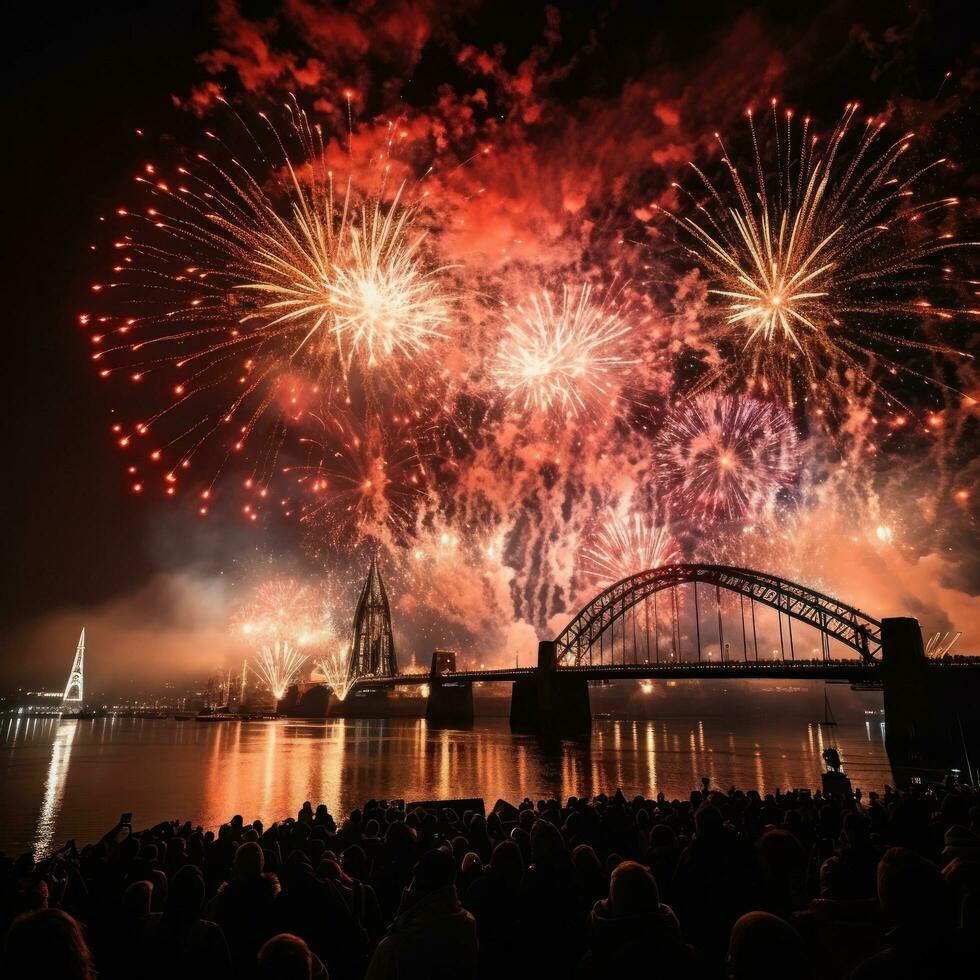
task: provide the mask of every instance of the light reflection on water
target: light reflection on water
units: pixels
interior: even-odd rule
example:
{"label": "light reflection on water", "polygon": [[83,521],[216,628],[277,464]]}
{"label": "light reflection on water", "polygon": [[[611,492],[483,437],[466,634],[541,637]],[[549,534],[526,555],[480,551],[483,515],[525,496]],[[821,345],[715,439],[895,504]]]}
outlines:
{"label": "light reflection on water", "polygon": [[592,740],[542,740],[510,734],[505,718],[480,719],[471,731],[435,729],[418,719],[196,723],[192,721],[109,718],[86,720],[16,718],[0,721],[0,776],[4,789],[0,806],[0,849],[18,853],[32,846],[41,855],[73,837],[80,843],[97,840],[126,810],[133,810],[137,827],[180,816],[213,828],[237,813],[267,821],[295,814],[304,801],[324,802],[338,816],[371,797],[421,799],[484,796],[490,806],[499,796],[518,803],[523,797],[586,795],[622,787],[625,792],[685,797],[706,775],[716,787],[775,789],[819,785],[824,747],[837,744],[854,785],[877,790],[892,779],[884,749],[884,728],[878,721],[837,727],[828,734],[818,725],[785,721],[674,718],[657,721],[596,721]]}
{"label": "light reflection on water", "polygon": [[44,793],[35,831],[33,846],[35,853],[46,854],[51,848],[64,796],[73,742],[79,722],[74,719],[59,720],[53,734],[50,757],[44,789]]}

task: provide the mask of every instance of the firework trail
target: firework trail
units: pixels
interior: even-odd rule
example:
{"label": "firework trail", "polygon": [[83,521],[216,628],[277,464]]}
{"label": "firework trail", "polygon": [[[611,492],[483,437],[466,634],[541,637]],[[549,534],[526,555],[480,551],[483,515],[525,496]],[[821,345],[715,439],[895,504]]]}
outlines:
{"label": "firework trail", "polygon": [[668,527],[659,524],[648,515],[637,513],[625,514],[608,507],[588,544],[579,550],[583,571],[595,585],[605,587],[638,572],[659,567],[677,560],[679,555]]}
{"label": "firework trail", "polygon": [[[165,468],[167,492],[172,494],[195,454],[213,438],[222,446],[226,458],[245,451],[254,434],[251,464],[256,482],[265,483],[275,471],[275,459],[287,431],[301,422],[311,399],[349,403],[351,397],[419,400],[412,378],[430,363],[434,343],[445,338],[455,298],[447,284],[447,268],[433,261],[416,208],[404,203],[402,189],[389,196],[384,186],[372,197],[356,192],[351,182],[338,194],[322,134],[298,108],[290,107],[290,125],[280,134],[263,114],[265,133],[261,140],[246,129],[258,161],[252,169],[211,133],[217,149],[166,176],[150,164],[138,179],[152,203],[141,211],[119,210],[125,229],[115,241],[116,262],[111,279],[92,288],[110,301],[109,316],[82,315],[82,323],[94,327],[95,360],[103,377],[120,374],[142,384],[158,374],[170,391],[170,404],[149,414],[130,431],[116,430],[121,447],[139,437],[151,442],[150,459]],[[214,474],[210,474],[202,495],[210,500]]]}
{"label": "firework trail", "polygon": [[[929,232],[923,219],[956,206],[957,198],[918,198],[922,177],[945,162],[941,159],[908,173],[900,167],[913,139],[910,132],[885,145],[880,138],[884,124],[857,121],[858,104],[850,104],[828,140],[822,141],[812,134],[809,117],[798,131],[790,111],[781,126],[773,101],[773,156],[764,160],[752,114],[748,115],[754,151],[754,185],[743,177],[719,138],[731,185],[727,192],[692,164],[708,195],[704,202],[696,202],[697,218],[669,214],[693,243],[686,248],[705,272],[720,315],[714,333],[725,364],[708,372],[699,388],[723,382],[782,394],[790,403],[812,397],[821,409],[839,409],[855,377],[876,386],[872,373],[876,360],[897,369],[888,355],[901,347],[953,355],[957,351],[914,328],[931,319],[948,320],[971,311],[938,307],[924,297],[932,280],[947,277],[950,270],[933,267],[935,258],[960,245],[949,232]],[[913,330],[893,332],[905,320]]]}
{"label": "firework trail", "polygon": [[277,641],[271,645],[264,647],[254,660],[253,667],[278,702],[283,699],[288,688],[308,658],[297,651],[287,643]]}
{"label": "firework trail", "polygon": [[950,657],[952,648],[956,645],[962,634],[961,632],[952,633],[948,632],[944,633],[938,631],[931,634],[926,642],[925,649],[926,656],[933,659],[942,659]]}
{"label": "firework trail", "polygon": [[338,638],[336,645],[315,660],[316,667],[322,675],[326,684],[340,701],[344,701],[354,684],[348,676],[348,667],[349,653]]}
{"label": "firework trail", "polygon": [[348,656],[348,642],[336,628],[333,615],[325,608],[321,620],[321,627],[317,641],[318,654],[314,658],[315,665],[337,698],[342,701],[346,698],[351,686],[347,678]]}
{"label": "firework trail", "polygon": [[778,406],[754,399],[708,394],[699,396],[680,406],[668,415],[658,436],[656,456],[664,491],[668,494],[674,513],[688,515],[694,520],[735,521],[770,512],[779,492],[792,484],[800,466],[797,435],[788,412]]}
{"label": "firework trail", "polygon": [[340,702],[344,701],[354,683],[347,677],[349,653],[338,646],[315,660],[315,665],[322,675],[326,684]]}
{"label": "firework trail", "polygon": [[546,289],[540,295],[532,294],[525,305],[518,305],[508,316],[505,335],[493,365],[493,378],[509,405],[520,413],[550,415],[562,421],[598,414],[615,407],[621,396],[624,370],[637,363],[629,354],[631,328],[615,304],[597,302],[589,284],[576,287],[565,284],[557,301]]}

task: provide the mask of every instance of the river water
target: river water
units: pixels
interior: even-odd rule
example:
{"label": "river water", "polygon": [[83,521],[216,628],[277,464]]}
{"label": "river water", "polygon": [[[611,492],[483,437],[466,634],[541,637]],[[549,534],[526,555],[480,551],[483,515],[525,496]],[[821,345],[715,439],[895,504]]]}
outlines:
{"label": "river water", "polygon": [[296,814],[304,801],[324,802],[337,817],[372,797],[414,800],[484,797],[489,808],[499,796],[516,803],[527,797],[588,795],[621,787],[628,795],[665,793],[669,798],[686,796],[707,775],[713,786],[763,790],[819,786],[822,749],[831,742],[839,748],[853,785],[878,790],[891,780],[880,719],[870,715],[866,721],[824,729],[812,722],[765,718],[673,717],[663,720],[595,721],[592,739],[543,742],[532,736],[511,735],[506,718],[479,718],[471,730],[439,730],[418,719],[224,722],[206,723],[168,719],[99,718],[90,720],[14,717],[0,721],[0,850],[15,854],[31,848],[41,855],[74,838],[80,845],[98,839],[126,811],[133,811],[136,828],[177,817],[215,828],[236,813],[268,821]]}

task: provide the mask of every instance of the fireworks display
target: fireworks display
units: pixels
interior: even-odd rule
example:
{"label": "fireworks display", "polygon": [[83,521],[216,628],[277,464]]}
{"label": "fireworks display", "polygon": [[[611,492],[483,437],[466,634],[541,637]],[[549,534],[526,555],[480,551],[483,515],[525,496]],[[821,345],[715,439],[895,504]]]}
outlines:
{"label": "fireworks display", "polygon": [[320,672],[326,684],[340,701],[345,700],[351,688],[351,682],[348,676],[348,651],[338,642],[315,660],[316,667]]}
{"label": "fireworks display", "polygon": [[607,586],[635,573],[665,565],[677,560],[678,554],[668,527],[656,523],[644,515],[636,513],[624,516],[610,508],[600,519],[595,533],[588,545],[582,548],[580,555],[584,571],[597,586]]}
{"label": "fireworks display", "polygon": [[[900,347],[952,354],[957,352],[922,328],[931,320],[948,321],[961,312],[934,304],[929,295],[930,282],[948,278],[949,271],[936,261],[961,244],[948,231],[927,231],[923,219],[959,204],[955,197],[933,197],[920,191],[924,176],[947,161],[940,159],[919,168],[902,167],[915,134],[885,137],[885,123],[858,120],[859,105],[851,103],[827,140],[817,138],[807,117],[797,129],[788,110],[782,126],[773,100],[772,158],[764,161],[751,110],[748,115],[754,151],[753,180],[745,179],[719,139],[732,190],[721,188],[692,164],[709,197],[697,206],[698,217],[675,217],[692,242],[690,250],[709,278],[709,293],[721,307],[717,341],[725,355],[723,364],[710,371],[706,383],[737,380],[792,401],[813,391],[819,404],[840,402],[857,376],[878,385],[872,374],[876,360],[893,366]],[[911,321],[911,329],[902,332],[898,325]]]}
{"label": "fireworks display", "polygon": [[[129,430],[116,426],[117,442],[126,449],[136,438],[152,446],[146,454],[162,473],[171,496],[199,450],[216,440],[219,459],[245,452],[250,466],[249,486],[264,488],[271,479],[286,430],[301,422],[308,408],[349,402],[351,393],[408,398],[409,379],[434,341],[445,336],[453,300],[445,282],[445,269],[431,262],[415,208],[404,203],[401,188],[388,198],[384,183],[372,195],[355,189],[350,179],[338,197],[325,140],[302,111],[290,106],[289,125],[282,134],[262,115],[263,137],[247,133],[257,159],[253,170],[212,133],[213,151],[167,173],[150,163],[137,179],[150,201],[140,212],[121,208],[111,280],[93,285],[93,292],[111,297],[113,316],[82,316],[83,324],[95,326],[93,358],[103,378],[119,374],[144,387],[159,378],[170,397],[166,407],[153,409]],[[198,478],[205,504],[213,497],[214,469]]]}
{"label": "fireworks display", "polygon": [[753,399],[711,395],[701,395],[681,405],[668,416],[658,439],[658,459],[665,488],[676,510],[710,520],[730,521],[761,516],[772,511],[780,491],[792,484],[800,463],[797,436],[788,413],[776,406]]}
{"label": "fireworks display", "polygon": [[[127,380],[127,401],[113,425],[133,490],[192,488],[200,513],[263,530],[254,540],[295,574],[260,585],[235,621],[233,634],[273,664],[307,655],[340,698],[347,694],[343,637],[353,597],[323,608],[320,578],[355,578],[376,555],[385,568],[400,645],[425,659],[435,644],[504,659],[559,631],[590,595],[627,575],[671,562],[719,560],[789,575],[851,599],[838,556],[806,530],[819,513],[874,569],[884,553],[895,563],[916,552],[946,560],[972,522],[970,449],[980,388],[963,328],[976,287],[960,268],[963,212],[949,190],[964,185],[933,106],[890,100],[888,121],[864,120],[853,102],[828,134],[815,121],[772,107],[737,144],[705,139],[715,126],[731,125],[758,74],[756,61],[721,85],[703,66],[669,98],[658,75],[569,111],[554,87],[573,71],[562,45],[544,45],[516,74],[501,55],[461,44],[430,100],[373,67],[391,46],[358,14],[364,45],[345,54],[365,90],[353,93],[313,67],[335,63],[332,51],[303,61],[281,51],[268,80],[249,73],[241,92],[219,99],[206,87],[193,105],[209,128],[205,146],[173,147],[137,177],[146,200],[109,218],[112,265],[83,317],[99,373]],[[298,89],[282,109],[260,111],[286,79]],[[921,113],[925,160],[908,126]],[[951,630],[952,611],[928,626]],[[239,55],[225,51],[215,63],[236,65]],[[271,48],[285,41],[261,30]]]}
{"label": "fireworks display", "polygon": [[427,492],[428,469],[420,440],[410,428],[391,424],[386,429],[376,417],[369,418],[366,425],[347,413],[333,415],[322,421],[322,432],[319,439],[308,438],[303,440],[317,451],[311,464],[290,471],[303,489],[302,518],[337,547],[354,546],[366,537],[386,541],[410,525]]}
{"label": "fireworks display", "polygon": [[277,701],[282,700],[288,688],[308,659],[306,655],[300,653],[286,642],[277,641],[270,645],[263,647],[253,661],[253,668]]}
{"label": "fireworks display", "polygon": [[254,646],[265,646],[281,642],[298,646],[307,646],[317,641],[324,626],[330,624],[311,586],[290,577],[264,582],[255,588],[247,601],[234,618],[231,628]]}
{"label": "fireworks display", "polygon": [[304,307],[300,296],[296,315],[301,321],[316,318],[307,337],[315,334],[326,320],[342,364],[349,370],[355,357],[369,370],[384,361],[411,359],[425,352],[434,339],[446,337],[441,331],[449,322],[449,299],[437,286],[443,269],[426,270],[421,258],[422,235],[416,232],[412,238],[410,211],[399,207],[400,190],[391,206],[384,212],[377,203],[369,215],[364,209],[355,224],[347,216],[349,202],[345,200],[338,235],[346,231],[346,241],[341,243],[339,260],[333,262],[328,283],[328,308],[322,312]]}
{"label": "fireworks display", "polygon": [[526,305],[518,306],[509,318],[494,366],[494,378],[509,402],[523,413],[551,413],[564,420],[614,406],[618,399],[626,369],[636,361],[630,354],[630,328],[615,308],[609,309],[597,302],[590,285],[575,289],[565,285],[558,300],[547,291],[531,296]]}

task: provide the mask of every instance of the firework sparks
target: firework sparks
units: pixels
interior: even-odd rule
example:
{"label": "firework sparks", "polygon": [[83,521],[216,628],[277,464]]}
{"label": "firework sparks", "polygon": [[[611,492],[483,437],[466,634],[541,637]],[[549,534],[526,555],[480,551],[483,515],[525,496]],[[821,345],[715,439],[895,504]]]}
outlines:
{"label": "firework sparks", "polygon": [[425,271],[420,254],[423,236],[411,232],[411,212],[398,207],[400,192],[385,213],[377,205],[370,214],[363,210],[358,226],[352,226],[341,260],[334,264],[333,279],[329,284],[331,328],[348,369],[355,354],[370,367],[393,358],[412,358],[425,352],[434,339],[446,337],[442,330],[449,322],[449,302],[436,284],[444,269]]}
{"label": "firework sparks", "polygon": [[857,377],[878,386],[869,372],[875,358],[897,369],[885,353],[903,347],[952,355],[954,349],[910,333],[889,333],[881,321],[950,319],[964,311],[936,307],[922,296],[936,256],[962,244],[947,233],[927,232],[923,218],[957,205],[957,198],[915,199],[922,176],[946,161],[938,160],[903,177],[900,165],[912,142],[911,132],[881,148],[878,140],[884,125],[868,120],[860,137],[850,141],[849,132],[860,127],[857,104],[850,104],[826,143],[813,136],[808,118],[799,133],[789,111],[781,127],[773,101],[774,161],[765,163],[751,112],[749,118],[754,150],[755,188],[749,187],[719,138],[731,182],[730,197],[692,164],[708,193],[697,218],[669,215],[695,242],[689,250],[709,276],[709,295],[717,299],[722,316],[714,334],[727,362],[706,375],[702,388],[725,377],[782,394],[792,403],[802,393],[814,392],[819,402],[833,407]]}
{"label": "firework sparks", "polygon": [[285,431],[299,422],[312,398],[345,400],[355,374],[357,391],[381,391],[410,399],[413,387],[405,381],[418,369],[448,326],[454,299],[447,286],[446,268],[433,263],[415,207],[404,204],[401,189],[388,199],[383,188],[372,198],[355,193],[351,183],[337,196],[324,138],[294,106],[289,128],[280,134],[263,115],[275,153],[265,154],[260,138],[248,134],[261,159],[252,170],[215,136],[216,151],[166,177],[150,164],[139,178],[153,205],[137,213],[122,208],[117,215],[127,226],[117,237],[112,280],[92,287],[112,302],[109,316],[83,315],[82,322],[96,329],[94,358],[103,377],[123,373],[135,383],[156,375],[166,380],[171,403],[116,437],[127,448],[136,436],[153,442],[150,458],[165,467],[167,492],[173,494],[192,457],[215,436],[229,455],[241,452],[260,428],[274,448],[254,453],[259,483],[274,471],[275,456]]}
{"label": "firework sparks", "polygon": [[606,586],[641,571],[656,568],[678,559],[678,553],[668,527],[659,524],[646,515],[636,513],[624,515],[610,507],[601,519],[590,543],[579,551],[583,570],[595,584]]}
{"label": "firework sparks", "polygon": [[494,365],[494,378],[509,404],[527,414],[542,414],[564,419],[596,414],[604,407],[614,406],[620,397],[623,369],[637,362],[626,355],[631,329],[614,305],[610,307],[594,300],[592,287],[587,284],[578,288],[563,286],[560,300],[554,300],[548,291],[531,296],[526,306],[518,306],[508,321],[505,335]]}
{"label": "firework sparks", "polygon": [[399,613],[416,614],[424,609],[435,611],[442,622],[455,624],[473,632],[488,633],[507,617],[509,598],[506,587],[501,585],[502,559],[502,535],[485,527],[453,523],[440,514],[432,514],[412,530],[403,548],[391,549],[393,585],[401,593],[396,603]]}
{"label": "firework sparks", "polygon": [[300,653],[287,643],[278,641],[263,648],[254,661],[254,669],[278,702],[283,699],[288,688],[308,658]]}
{"label": "firework sparks", "polygon": [[952,649],[963,634],[959,631],[954,633],[937,631],[931,634],[925,645],[925,653],[927,657],[934,659],[942,659],[950,657]]}
{"label": "firework sparks", "polygon": [[327,684],[339,700],[344,701],[351,687],[347,676],[348,644],[336,626],[336,622],[330,607],[331,603],[324,603],[318,621],[319,628],[315,642],[317,651],[313,662]]}
{"label": "firework sparks", "polygon": [[426,497],[429,474],[426,451],[413,431],[392,419],[386,428],[380,419],[371,416],[364,424],[351,415],[336,414],[321,420],[322,436],[318,441],[310,438],[302,440],[317,454],[310,464],[290,470],[309,494],[302,508],[302,519],[326,534],[335,546],[351,547],[370,537],[380,541],[393,534],[397,537],[413,522],[417,508]]}
{"label": "firework sparks", "polygon": [[661,475],[675,511],[701,519],[731,521],[770,512],[779,492],[792,484],[799,467],[798,440],[789,414],[780,407],[753,399],[709,394],[696,397],[671,413],[664,422],[657,444]]}
{"label": "firework sparks", "polygon": [[348,676],[348,662],[349,654],[338,639],[336,643],[330,649],[315,660],[315,665],[322,675],[326,684],[340,701],[344,701],[353,685],[352,681]]}
{"label": "firework sparks", "polygon": [[236,616],[232,625],[234,630],[254,645],[268,645],[281,642],[304,646],[314,643],[318,638],[323,625],[322,617],[318,609],[313,591],[309,586],[290,578],[282,578],[263,583],[254,589],[248,600]]}

